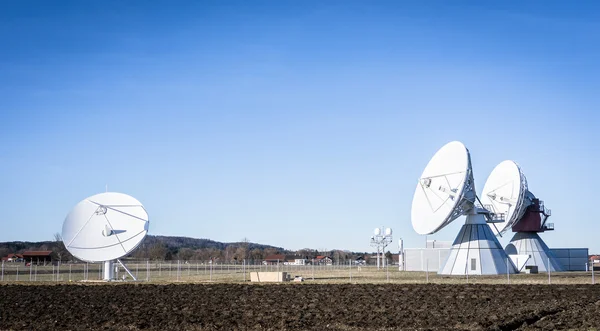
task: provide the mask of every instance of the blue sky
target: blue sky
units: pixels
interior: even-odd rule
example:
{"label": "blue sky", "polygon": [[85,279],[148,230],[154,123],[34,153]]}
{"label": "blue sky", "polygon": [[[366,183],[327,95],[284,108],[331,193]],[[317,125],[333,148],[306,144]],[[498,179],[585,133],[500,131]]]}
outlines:
{"label": "blue sky", "polygon": [[[166,2],[75,1],[53,2],[5,1],[0,6],[0,159],[2,209],[0,241],[53,239],[70,209],[83,198],[105,190],[127,193],[141,200],[151,215],[151,234],[190,236],[225,241],[249,240],[294,249],[302,248],[368,250],[372,228],[386,224],[410,247],[422,246],[425,238],[414,233],[410,221],[411,200],[418,177],[434,152],[450,140],[462,140],[471,151],[477,189],[481,189],[493,166],[506,159],[515,159],[526,173],[532,191],[552,209],[556,231],[542,235],[550,247],[587,247],[599,253],[598,226],[594,210],[598,184],[600,104],[600,22],[597,3],[537,1],[470,2],[260,1]],[[430,239],[453,240],[463,222],[459,219]]]}

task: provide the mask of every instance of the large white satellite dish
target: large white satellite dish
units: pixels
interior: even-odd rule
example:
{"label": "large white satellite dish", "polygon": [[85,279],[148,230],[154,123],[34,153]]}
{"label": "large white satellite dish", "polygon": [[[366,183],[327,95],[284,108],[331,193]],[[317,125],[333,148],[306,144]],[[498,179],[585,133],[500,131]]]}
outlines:
{"label": "large white satellite dish", "polygon": [[549,230],[553,230],[553,226],[549,227],[545,224],[547,219],[550,215],[550,211],[545,208],[540,200],[536,198],[534,194],[529,191],[527,180],[519,165],[511,160],[506,160],[496,166],[486,181],[481,199],[484,206],[496,213],[505,215],[504,221],[492,223],[491,228],[494,233],[500,236],[505,233],[508,229],[512,229],[515,234],[507,247],[507,251],[512,251],[516,254],[530,256],[525,265],[537,266],[539,271],[561,271],[565,269],[537,233]]}
{"label": "large white satellite dish", "polygon": [[516,269],[492,232],[486,222],[495,220],[495,215],[481,205],[476,195],[469,150],[461,142],[455,141],[444,145],[430,160],[417,184],[412,204],[411,219],[413,227],[418,234],[430,234],[435,233],[461,216],[467,216],[466,220],[454,242],[448,257],[440,273],[450,275],[480,274],[503,274],[507,272],[514,273]]}
{"label": "large white satellite dish", "polygon": [[471,166],[469,152],[461,142],[455,141],[444,145],[431,159],[422,174],[416,188],[412,204],[411,215],[412,225],[416,232],[423,235],[435,233],[463,214],[461,207],[466,190],[471,195],[468,199],[472,200],[472,187],[469,182],[472,182]]}
{"label": "large white satellite dish", "polygon": [[141,203],[136,199],[126,194],[111,192],[107,192],[92,196],[83,200],[76,205],[67,216],[63,224],[62,237],[65,246],[72,255],[82,260],[90,262],[105,262],[104,279],[109,280],[113,279],[113,262],[118,261],[129,272],[119,259],[129,254],[140,244],[147,234],[149,223],[148,214]]}

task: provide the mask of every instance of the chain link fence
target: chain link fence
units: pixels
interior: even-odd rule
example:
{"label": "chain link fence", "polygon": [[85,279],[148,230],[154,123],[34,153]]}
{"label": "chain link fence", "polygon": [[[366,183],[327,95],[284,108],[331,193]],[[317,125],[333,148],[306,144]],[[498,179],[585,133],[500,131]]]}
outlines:
{"label": "chain link fence", "polygon": [[[285,272],[293,278],[297,276],[308,282],[315,283],[470,283],[519,284],[586,284],[595,283],[593,270],[586,272],[576,272],[482,276],[444,276],[428,271],[400,271],[397,266],[387,266],[381,269],[374,266],[349,264],[318,265],[306,264],[308,265],[248,263],[223,264],[206,261],[177,261],[128,260],[123,262],[139,282],[171,283],[176,282],[212,282],[239,283],[250,282],[250,272]],[[3,262],[0,273],[0,283],[17,282],[86,282],[101,281],[103,277],[103,263],[58,263],[45,265]],[[129,281],[133,280],[119,264],[115,263],[116,270],[115,277],[117,281]]]}

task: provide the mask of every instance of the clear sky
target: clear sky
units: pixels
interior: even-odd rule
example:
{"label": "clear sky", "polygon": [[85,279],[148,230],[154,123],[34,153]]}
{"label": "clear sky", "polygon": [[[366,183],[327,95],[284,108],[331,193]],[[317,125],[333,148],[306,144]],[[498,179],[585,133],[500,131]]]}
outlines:
{"label": "clear sky", "polygon": [[[229,242],[243,239],[290,248],[370,250],[369,239],[374,226],[392,226],[396,238],[404,237],[406,247],[423,247],[425,238],[414,233],[410,220],[411,201],[419,175],[435,151],[449,141],[461,140],[471,151],[477,189],[481,189],[493,166],[506,159],[518,161],[527,176],[531,190],[552,209],[556,231],[542,235],[550,247],[587,247],[600,253],[600,224],[595,207],[600,185],[598,174],[600,133],[600,5],[596,2],[492,1],[177,1],[1,1],[0,6],[0,224],[0,241],[51,240],[71,208],[82,199],[105,190],[127,193],[139,199],[150,213],[150,234],[190,236]],[[463,222],[458,220],[429,239],[453,240]]]}

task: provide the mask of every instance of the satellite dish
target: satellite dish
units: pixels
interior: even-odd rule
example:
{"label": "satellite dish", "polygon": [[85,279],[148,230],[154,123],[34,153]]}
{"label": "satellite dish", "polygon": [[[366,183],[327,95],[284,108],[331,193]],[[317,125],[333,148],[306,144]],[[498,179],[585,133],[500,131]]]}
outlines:
{"label": "satellite dish", "polygon": [[375,236],[379,236],[381,233],[381,232],[380,228],[375,228],[374,231]]}
{"label": "satellite dish", "polygon": [[472,174],[470,156],[466,147],[461,142],[455,141],[444,145],[430,160],[422,174],[417,184],[412,203],[411,216],[412,224],[415,231],[422,235],[435,233],[463,214],[466,199],[472,203],[474,199]]}
{"label": "satellite dish", "polygon": [[390,228],[386,228],[385,231],[385,235],[387,236],[391,236],[392,234],[392,229]]}
{"label": "satellite dish", "polygon": [[531,201],[526,178],[520,168],[518,164],[510,160],[506,160],[497,165],[490,174],[484,186],[483,193],[481,197],[481,201],[485,208],[498,215],[502,215],[498,222],[493,222],[491,228],[495,235],[501,235],[513,226],[522,216],[526,209],[531,203]]}
{"label": "satellite dish", "polygon": [[519,165],[513,161],[507,159],[496,166],[486,181],[481,199],[483,205],[498,215],[505,215],[499,222],[493,222],[490,226],[495,235],[502,235],[510,228],[515,234],[506,248],[506,252],[510,255],[521,255],[528,256],[529,260],[520,260],[527,265],[537,266],[539,271],[563,271],[564,267],[537,233],[554,229],[545,225],[547,219],[550,215],[550,211],[543,206],[543,202],[536,198],[534,194],[529,191],[527,180]]}
{"label": "satellite dish", "polygon": [[129,254],[140,244],[147,234],[149,224],[148,215],[142,204],[136,199],[126,194],[111,192],[106,192],[89,197],[78,203],[67,216],[63,224],[62,233],[62,239],[68,251],[74,256],[82,260],[90,262],[105,262],[105,280],[112,280],[112,263],[120,258]]}
{"label": "satellite dish", "polygon": [[461,142],[455,141],[444,145],[430,160],[417,183],[413,199],[411,213],[411,219],[414,230],[422,235],[435,233],[461,216],[467,216],[465,222],[455,240],[444,265],[439,273],[448,275],[483,274],[500,274],[516,272],[514,265],[510,263],[507,255],[488,225],[487,221],[493,219],[491,212],[483,207],[478,200],[474,187],[474,181],[469,150]]}

